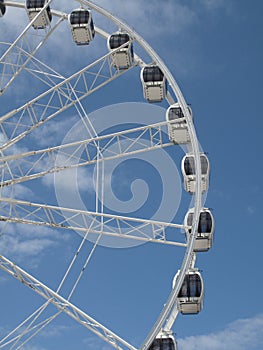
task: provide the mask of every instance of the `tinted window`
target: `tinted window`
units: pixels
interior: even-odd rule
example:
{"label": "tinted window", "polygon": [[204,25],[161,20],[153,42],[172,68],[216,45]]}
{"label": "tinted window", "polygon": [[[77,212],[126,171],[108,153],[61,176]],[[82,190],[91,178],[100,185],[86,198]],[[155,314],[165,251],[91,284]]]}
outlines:
{"label": "tinted window", "polygon": [[164,77],[164,75],[158,66],[148,66],[143,69],[143,78],[144,82],[162,82]]}
{"label": "tinted window", "polygon": [[212,230],[212,218],[210,213],[208,212],[202,212],[200,215],[198,230],[199,233],[210,233]]}
{"label": "tinted window", "polygon": [[111,35],[111,36],[109,40],[109,45],[111,49],[115,49],[121,46],[130,40],[129,35],[124,33],[117,33],[119,34],[115,34]]}
{"label": "tinted window", "polygon": [[45,4],[45,0],[27,0],[26,3],[26,7],[29,8],[40,8],[44,7]]}
{"label": "tinted window", "polygon": [[208,170],[208,161],[206,157],[205,156],[201,156],[200,158],[201,162],[201,170],[202,174],[205,174],[203,175],[207,174]]}
{"label": "tinted window", "polygon": [[[116,49],[129,41],[130,39],[129,35],[124,33],[119,33],[117,34],[112,34],[109,41],[110,48],[113,50],[114,49]],[[127,47],[126,45],[125,47]]]}
{"label": "tinted window", "polygon": [[188,226],[192,226],[193,220],[193,213],[189,213],[187,217],[187,224]]}
{"label": "tinted window", "polygon": [[[184,167],[186,175],[195,175],[195,170],[194,157],[188,157],[185,159],[184,166]],[[208,171],[208,161],[206,157],[204,156],[200,156],[201,166],[201,174],[203,175],[207,175]]]}
{"label": "tinted window", "polygon": [[201,287],[202,289],[201,283],[201,279],[199,275],[200,274],[195,273],[193,274],[189,274],[185,276],[184,281],[182,285],[181,289],[178,295],[179,298],[183,297],[185,298],[196,297],[200,297],[201,293]]}
{"label": "tinted window", "polygon": [[180,107],[172,107],[172,109],[171,107],[169,111],[168,118],[170,120],[175,120],[181,118],[185,117],[184,116]]}
{"label": "tinted window", "polygon": [[82,11],[73,11],[70,16],[70,22],[72,25],[77,24],[88,24],[90,15],[89,11],[84,10]]}
{"label": "tinted window", "polygon": [[90,27],[93,32],[94,32],[95,28],[94,27],[94,23],[91,17]]}
{"label": "tinted window", "polygon": [[6,8],[4,4],[3,5],[3,0],[1,0],[0,3],[0,10],[1,14],[0,15],[4,15],[6,10]]}
{"label": "tinted window", "polygon": [[186,275],[185,278],[179,293],[178,295],[179,299],[181,297],[188,297],[188,279]]}
{"label": "tinted window", "polygon": [[184,161],[184,167],[185,173],[187,176],[190,175],[195,175],[195,170],[194,157],[186,157]]}
{"label": "tinted window", "polygon": [[176,350],[175,347],[175,345],[173,339],[169,338],[161,338],[159,339],[155,339],[149,349],[150,350]]}
{"label": "tinted window", "polygon": [[190,275],[189,276],[189,296],[192,297],[200,297],[201,293],[201,282],[200,278],[198,274],[192,274]]}
{"label": "tinted window", "polygon": [[[198,228],[198,233],[210,233],[212,230],[212,218],[210,212],[206,212],[201,212],[200,214]],[[193,213],[189,213],[187,217],[187,224],[188,226],[192,226],[193,222]]]}

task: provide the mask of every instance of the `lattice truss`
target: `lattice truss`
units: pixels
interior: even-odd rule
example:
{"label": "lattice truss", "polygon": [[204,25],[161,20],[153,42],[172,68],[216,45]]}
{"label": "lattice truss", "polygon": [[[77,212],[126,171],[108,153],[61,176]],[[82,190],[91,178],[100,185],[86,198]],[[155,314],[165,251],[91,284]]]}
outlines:
{"label": "lattice truss", "polygon": [[[187,248],[189,243],[184,233],[191,228],[180,224],[106,214],[98,211],[89,211],[31,202],[5,196],[5,190],[17,184],[40,178],[49,174],[89,165],[93,165],[118,158],[166,147],[173,145],[167,136],[167,121],[151,125],[142,125],[98,137],[80,102],[106,85],[135,67],[146,65],[135,53],[133,64],[127,70],[113,68],[112,57],[121,47],[104,55],[68,77],[62,75],[36,58],[36,54],[63,21],[69,18],[67,14],[53,11],[57,20],[37,34],[32,32],[32,21],[13,42],[0,42],[0,46],[3,50],[0,54],[0,96],[11,85],[21,72],[27,72],[46,86],[47,90],[19,107],[8,112],[0,117],[0,191],[1,195],[0,208],[0,222],[4,224],[8,223],[41,226],[79,233],[85,239],[87,233],[97,237],[106,236],[182,247]],[[0,268],[8,273],[34,291],[56,307],[59,313],[64,312],[117,349],[128,349],[135,350],[135,348],[71,303],[69,299],[62,298],[58,292],[52,290],[3,256],[0,256]],[[28,151],[14,149],[27,136],[37,128],[65,112],[71,107],[75,107],[87,130],[89,138],[46,148]],[[169,104],[174,104],[174,99],[169,90],[166,98]],[[15,340],[16,336],[13,340],[3,339],[0,343],[0,348]],[[96,32],[107,38],[108,34],[95,27]],[[156,326],[155,335],[152,331],[147,347],[159,330]],[[173,322],[178,311],[174,309]],[[171,297],[171,310],[175,301]],[[23,7],[20,2],[14,6]],[[53,0],[46,2],[47,7]]]}

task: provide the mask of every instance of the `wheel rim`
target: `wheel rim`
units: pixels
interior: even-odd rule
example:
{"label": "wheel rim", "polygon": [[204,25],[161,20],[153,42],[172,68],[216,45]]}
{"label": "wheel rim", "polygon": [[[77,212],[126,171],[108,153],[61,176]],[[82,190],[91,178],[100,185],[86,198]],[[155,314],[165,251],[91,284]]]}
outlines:
{"label": "wheel rim", "polygon": [[[87,129],[89,143],[82,141],[85,146],[93,142],[99,154],[94,160],[97,161],[102,151],[98,146],[97,142],[101,141],[100,136],[85,112],[82,101],[102,87],[108,82],[112,82],[117,78],[123,75],[126,71],[115,72],[110,65],[110,54],[108,53],[94,60],[90,65],[66,78],[49,67],[39,63],[35,57],[40,50],[36,44],[31,53],[26,52],[23,46],[18,46],[32,30],[29,23],[17,39],[5,49],[2,59],[3,72],[2,77],[2,92],[4,96],[16,82],[16,76],[22,76],[23,72],[29,71],[29,67],[32,62],[43,70],[42,75],[46,78],[45,84],[50,85],[47,91],[28,101],[19,108],[3,114],[2,119],[2,130],[7,139],[2,142],[2,161],[9,166],[14,160],[14,154],[8,154],[9,147],[14,148],[17,142],[21,142],[29,135],[47,122],[51,122],[59,114],[73,104],[77,110],[82,124]],[[117,26],[116,30],[120,29],[128,33],[136,44],[142,48],[148,56],[148,60],[151,60],[160,67],[166,78],[169,85],[168,106],[177,101],[181,107],[186,120],[190,137],[190,143],[187,148],[195,158],[196,180],[196,188],[193,201],[194,209],[192,230],[193,234],[187,242],[186,251],[182,260],[179,277],[167,300],[166,304],[152,329],[141,346],[142,349],[147,349],[165,324],[165,320],[171,316],[173,321],[169,320],[167,327],[171,327],[177,315],[173,310],[176,303],[176,298],[182,284],[185,275],[190,266],[194,265],[195,258],[193,250],[198,224],[199,213],[203,205],[202,199],[201,178],[200,150],[193,123],[187,104],[174,78],[159,56],[152,49],[147,42],[125,23],[94,3],[82,0],[75,4],[80,3],[105,17]],[[28,211],[32,203],[5,198],[2,205],[5,222],[30,223],[24,218],[18,218],[11,215],[7,216],[6,212],[12,212],[18,207]],[[5,186],[15,186],[20,183],[38,178],[37,176],[28,172],[28,167],[26,172],[19,176],[7,167],[2,178]],[[44,48],[48,41],[68,16],[67,12],[51,10],[58,19],[40,40]],[[53,217],[55,211],[61,210],[61,206],[55,208],[47,205],[33,204],[38,211],[42,210],[49,213],[45,218],[45,225],[52,223],[47,221],[49,216]],[[90,74],[94,68],[98,69],[94,79],[91,84],[92,88],[83,92],[83,88],[87,81],[83,74]],[[97,202],[95,213],[99,210],[98,203],[101,202],[99,221],[105,214],[103,210],[103,202],[97,192],[103,192],[103,186],[96,190]],[[27,114],[27,123],[22,122],[16,125],[13,132],[12,127],[6,126],[11,118],[21,120]],[[56,162],[44,175],[54,172],[62,171],[62,166],[58,167]],[[53,109],[58,100],[63,107],[53,113],[45,113],[49,109]],[[108,72],[113,75],[102,81],[105,70],[105,62],[109,63]],[[167,126],[159,123],[154,127],[147,125],[143,130],[153,130]],[[20,58],[19,64],[10,63],[11,53]],[[143,66],[146,64],[136,55],[134,66]],[[52,152],[59,159],[58,152],[61,152],[62,147],[53,146]],[[16,7],[24,7],[22,3],[9,1],[5,4]],[[113,343],[110,335],[106,340],[113,346],[118,346],[117,336]],[[22,159],[32,156],[32,151],[20,153]],[[52,153],[45,148],[38,151],[41,156]],[[96,26],[96,33],[105,36],[105,31]],[[95,216],[90,215],[88,225],[90,228]],[[67,221],[73,220],[76,214],[71,212]],[[99,179],[104,170],[98,169],[96,173]],[[39,74],[36,69],[31,68],[30,74]],[[35,116],[40,109],[41,115],[35,122]],[[154,223],[146,220],[142,223],[151,225]],[[62,226],[62,220],[56,222],[57,226]],[[48,1],[45,6],[52,5],[52,1]],[[69,225],[68,229],[78,229]],[[112,220],[109,214],[105,219]],[[15,157],[15,161],[19,162],[19,157]],[[160,225],[161,221],[157,221],[155,225]],[[5,262],[12,268],[12,263]],[[174,226],[170,224],[161,228]],[[64,215],[68,210],[64,208]],[[178,227],[184,228],[179,223]],[[97,236],[101,227],[96,232]],[[33,125],[29,126],[29,120]],[[79,162],[75,168],[78,169]],[[118,215],[114,215],[115,220]],[[36,219],[35,224],[39,224]],[[120,222],[116,222],[117,227]],[[122,343],[127,346],[127,342]]]}

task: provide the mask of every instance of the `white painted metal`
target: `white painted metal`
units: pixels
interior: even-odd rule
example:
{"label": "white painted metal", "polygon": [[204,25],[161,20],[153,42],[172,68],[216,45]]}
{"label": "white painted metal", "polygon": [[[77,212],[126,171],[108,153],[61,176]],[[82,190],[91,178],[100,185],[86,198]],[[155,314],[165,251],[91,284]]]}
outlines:
{"label": "white painted metal", "polygon": [[177,343],[171,331],[163,329],[157,336],[154,341],[151,345],[149,349],[150,350],[177,350]]}
{"label": "white painted metal", "polygon": [[0,206],[1,212],[0,221],[5,222],[12,222],[24,224],[29,224],[63,229],[68,230],[74,230],[78,232],[86,232],[88,228],[91,233],[100,234],[121,238],[134,239],[140,241],[167,244],[185,247],[185,243],[173,241],[166,239],[166,228],[183,229],[187,229],[181,224],[168,223],[143,219],[120,216],[68,208],[64,208],[18,200],[11,198],[1,198]]}
{"label": "white painted metal", "polygon": [[168,125],[168,132],[170,140],[175,144],[185,144],[191,142],[190,137],[186,120],[179,105],[179,103],[176,103],[168,107],[166,114],[166,119],[169,124]]}
{"label": "white painted metal", "polygon": [[[180,272],[177,277],[176,282],[168,299],[161,313],[140,349],[148,349],[152,342],[158,334],[166,321],[166,327],[171,327],[177,316],[176,305],[176,299],[186,274],[195,259],[194,250],[194,244],[197,233],[199,213],[202,206],[201,201],[202,187],[200,153],[199,146],[190,112],[183,96],[177,84],[172,75],[161,59],[143,38],[139,36],[136,32],[125,23],[91,1],[81,0],[77,0],[78,4],[85,5],[101,14],[116,24],[118,28],[127,33],[131,36],[132,40],[137,42],[147,53],[154,63],[160,67],[168,83],[170,91],[168,91],[167,100],[173,103],[174,97],[170,94],[172,92],[182,109],[187,125],[190,141],[191,152],[194,158],[194,162],[196,171],[195,178],[194,205],[193,222]],[[72,90],[80,90],[79,86],[83,87],[87,84],[86,73],[90,67],[86,67],[83,71],[77,73],[71,77],[56,85],[47,92],[18,109],[11,111],[0,119],[1,126],[1,130],[6,137],[2,150],[6,149],[24,137],[37,127],[62,112],[70,106],[76,104],[83,98],[120,75],[120,72],[111,71],[111,61],[107,55],[92,64],[99,66],[97,75],[100,76],[100,67],[105,64],[108,65],[109,75],[103,84],[96,86],[96,79],[90,84],[91,88],[87,89],[79,98],[72,101]],[[49,93],[49,104],[44,106],[43,110],[38,114],[41,107],[39,100]],[[135,55],[135,64],[142,66],[146,65]],[[42,210],[50,211],[52,207],[37,206]],[[19,7],[16,2],[6,1],[6,5],[13,5]],[[24,126],[24,132],[13,132]],[[9,122],[13,123],[13,130],[9,129]],[[56,104],[56,100],[63,101],[62,105]],[[5,204],[10,207],[15,204],[10,202]],[[52,224],[45,217],[44,223]],[[12,218],[8,216],[4,218],[4,221]],[[107,219],[116,221],[117,217]],[[34,109],[38,107],[38,113]],[[104,215],[100,215],[101,220]],[[162,231],[165,225],[161,227]]]}
{"label": "white painted metal", "polygon": [[[149,102],[161,102],[166,96],[167,91],[166,80],[165,76],[162,74],[158,74],[158,71],[161,69],[156,65],[146,65],[146,66],[142,68],[140,76],[141,79],[144,98]],[[146,79],[145,75],[147,75],[146,72],[150,70],[151,71],[150,76],[152,76],[152,79]],[[155,75],[161,75],[159,79],[154,78]],[[157,74],[153,71],[157,70]]]}
{"label": "white painted metal", "polygon": [[[10,344],[12,344],[11,350],[18,345],[17,349],[21,349],[28,342],[45,327],[51,322],[59,315],[64,311],[61,309],[56,313],[35,325],[36,321],[51,303],[51,300],[49,300],[34,312],[25,320],[18,326],[0,341],[0,348],[5,347]],[[73,258],[56,291],[55,291],[57,295],[59,293],[71,270],[76,261],[79,254],[90,232],[91,231],[87,230]],[[89,254],[83,267],[77,279],[66,300],[69,302],[75,290],[77,285],[83,274],[90,260],[101,237],[101,235],[99,235],[92,249]],[[20,341],[23,339],[22,344]]]}
{"label": "white painted metal", "polygon": [[[211,248],[213,243],[214,227],[214,220],[213,216],[211,212],[208,208],[203,208],[200,212],[200,216],[198,228],[198,231],[195,242],[194,249],[195,252],[203,252],[207,251]],[[190,227],[192,223],[192,217],[194,210],[192,207],[187,213],[184,220],[184,225]],[[189,237],[190,231],[192,229],[186,229],[186,233],[187,237]]]}
{"label": "white painted metal", "polygon": [[[151,125],[147,125],[97,137],[85,140],[78,141],[54,147],[50,147],[45,149],[14,154],[3,156],[0,160],[1,169],[11,169],[3,174],[4,177],[1,182],[2,187],[35,179],[51,173],[59,172],[77,167],[93,164],[106,160],[110,160],[129,155],[133,155],[144,152],[171,146],[171,142],[163,137],[167,124],[165,121]],[[117,145],[109,150],[108,146],[113,144]],[[97,156],[103,154],[103,158]]]}
{"label": "white painted metal", "polygon": [[71,13],[68,17],[69,22],[72,35],[74,42],[78,45],[88,45],[93,39],[95,35],[95,31],[91,12],[90,10],[80,8],[71,12]]}
{"label": "white painted metal", "polygon": [[[61,82],[19,108],[15,109],[4,115],[0,119],[1,131],[6,138],[5,142],[0,147],[2,151],[13,145],[22,139],[36,128],[55,117],[70,107],[76,104],[84,98],[91,94],[118,77],[128,70],[117,71],[112,69],[109,57],[110,57],[111,53],[107,54],[68,78],[65,79]],[[75,90],[80,91],[77,99],[73,92]],[[107,76],[105,72],[101,75],[102,68],[107,70]],[[93,73],[95,68],[98,73]],[[89,74],[91,69],[93,74]],[[97,80],[99,76],[101,79]]]}
{"label": "white painted metal", "polygon": [[[37,7],[39,3],[39,1],[32,0],[30,1],[26,0],[26,10],[30,21],[34,29],[43,29],[50,25],[52,17],[50,7],[50,5],[53,0],[44,0],[43,3],[44,3],[43,7]],[[31,5],[32,2],[35,6],[34,7],[28,6],[27,5],[28,2]]]}
{"label": "white painted metal", "polygon": [[[204,291],[204,285],[202,277],[199,271],[195,268],[192,268],[187,271],[185,278],[187,280],[193,278],[195,279],[191,281],[183,284],[179,293],[177,297],[177,310],[183,314],[195,314],[199,313],[202,309],[203,305]],[[179,275],[180,271],[178,271],[174,278],[173,282],[174,286],[177,282],[177,279]],[[191,284],[193,289],[191,291]]]}
{"label": "white painted metal", "polygon": [[117,335],[98,322],[93,318],[88,315],[64,298],[49,288],[29,274],[3,256],[0,256],[0,268],[8,273],[35,292],[37,293],[68,315],[76,321],[88,329],[111,345],[117,349],[123,349],[123,346],[128,349],[135,350],[135,348]]}
{"label": "white painted metal", "polygon": [[[181,170],[183,175],[184,183],[184,187],[186,191],[192,194],[195,193],[196,189],[197,182],[196,181],[197,177],[195,165],[195,158],[193,154],[187,154],[183,157],[181,165]],[[204,153],[201,153],[199,157],[200,157],[201,163],[201,189],[202,193],[206,192],[207,191],[209,186],[210,168],[209,161],[207,157]]]}
{"label": "white painted metal", "polygon": [[107,44],[108,48],[111,52],[117,48],[119,46],[119,50],[113,52],[112,55],[112,65],[117,69],[126,69],[132,66],[134,59],[133,48],[133,44],[131,40],[130,39],[124,44],[118,46],[114,45],[112,45],[111,41],[116,37],[121,36],[125,36],[129,34],[119,32],[115,33],[114,33],[108,37]]}
{"label": "white painted metal", "polygon": [[162,311],[140,349],[148,349],[153,341],[161,330],[162,326],[170,316],[174,314],[173,310],[176,303],[176,298],[178,294],[186,273],[190,266],[193,256],[193,250],[195,239],[197,232],[199,214],[202,205],[201,178],[201,174],[200,153],[198,141],[190,113],[186,102],[179,87],[176,82],[173,76],[165,65],[161,59],[145,40],[130,27],[125,23],[92,2],[83,0],[84,3],[113,21],[119,27],[131,34],[138,43],[143,47],[153,60],[155,62],[160,66],[172,90],[175,94],[185,116],[188,124],[190,138],[195,162],[196,174],[196,188],[194,202],[194,206],[195,210],[193,220],[192,234],[189,240],[189,244],[184,257],[178,277],[177,282],[172,291]]}
{"label": "white painted metal", "polygon": [[[37,52],[41,47],[46,42],[49,37],[65,18],[64,16],[60,16],[59,21],[51,28],[50,26],[44,33],[41,31],[36,35],[35,33],[34,37],[33,44],[28,45],[28,42],[31,42],[33,38],[30,32],[31,27],[33,23],[32,20],[21,33],[13,43],[6,43],[8,48],[0,58],[0,63],[2,67],[1,71],[0,84],[0,95],[5,91],[19,74],[26,66],[30,60],[34,57]],[[5,6],[12,6],[17,7],[24,8],[24,4],[16,2],[11,2],[5,1]],[[38,14],[34,17],[33,21],[37,21],[46,9],[47,4],[41,9]],[[47,3],[49,4],[54,0],[52,0]]]}

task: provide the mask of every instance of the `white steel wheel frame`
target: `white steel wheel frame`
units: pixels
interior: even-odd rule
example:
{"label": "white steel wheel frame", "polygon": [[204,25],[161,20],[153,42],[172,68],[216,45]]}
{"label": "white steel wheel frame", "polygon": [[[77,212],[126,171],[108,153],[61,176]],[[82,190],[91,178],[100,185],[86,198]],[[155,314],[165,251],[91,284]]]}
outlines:
{"label": "white steel wheel frame", "polygon": [[[184,279],[184,277],[189,268],[194,265],[195,257],[193,251],[195,238],[197,234],[199,214],[202,207],[201,178],[200,150],[192,119],[186,102],[174,78],[162,60],[143,38],[124,22],[115,16],[91,1],[81,0],[75,0],[80,5],[84,5],[102,15],[111,21],[115,23],[117,27],[129,34],[131,38],[139,44],[151,58],[154,63],[160,67],[166,78],[170,87],[181,107],[187,122],[191,143],[191,151],[194,156],[196,173],[196,191],[194,197],[194,212],[193,219],[192,234],[187,243],[186,250],[182,263],[176,285],[174,286],[162,311],[149,334],[141,346],[142,350],[148,349],[154,339],[162,329],[170,330],[177,316],[178,312],[176,308],[176,299]],[[99,323],[74,306],[69,301],[64,299],[57,293],[49,289],[10,261],[1,255],[1,268],[28,286],[41,295],[49,302],[54,303],[59,310],[68,314],[114,347],[118,349],[124,348],[135,349],[134,347]],[[4,154],[5,149],[14,144],[33,130],[37,126],[41,124],[44,120],[39,120],[36,124],[19,135],[12,138],[5,144],[1,147],[2,161],[7,164],[12,157]],[[33,57],[38,48],[37,46],[21,65],[7,83],[7,87],[23,69],[25,69],[27,64]],[[35,205],[6,198],[1,200],[6,202],[10,209],[18,205],[29,208]],[[45,205],[42,206],[38,205],[36,209],[45,211],[46,215],[46,224],[52,224],[48,222],[47,216],[53,216],[57,208]],[[65,87],[72,87],[70,77],[63,82],[54,87],[49,91],[57,92]],[[67,18],[67,14],[52,9],[52,13],[60,19],[50,32],[56,29],[60,22]],[[31,25],[30,22],[18,39],[16,43],[7,50],[1,60],[5,60],[12,48],[16,46],[18,41],[25,36]],[[2,184],[7,186],[17,182],[26,180],[37,177],[35,175],[24,175],[16,182],[12,179]],[[0,118],[1,124],[19,112],[19,110],[13,110]],[[5,1],[5,6],[11,6],[20,8],[24,8],[24,3],[13,1]],[[26,222],[26,220],[21,218],[9,218],[5,221],[20,222]],[[108,34],[96,27],[96,32],[107,38]],[[155,223],[163,228],[172,226],[172,224],[160,223]],[[138,57],[136,57],[137,65],[144,66],[144,62]],[[112,220],[129,220],[129,218],[117,217],[111,217]],[[30,108],[39,100],[39,96],[34,100],[30,101]],[[174,103],[173,97],[169,94],[168,99],[170,104]],[[51,33],[47,33],[46,37],[42,42],[43,45]],[[92,141],[99,142],[99,137],[93,137]],[[29,107],[28,105],[21,108],[22,113]],[[41,12],[53,1],[49,0]],[[92,213],[79,213],[84,216],[89,214],[92,218]],[[62,169],[56,169],[47,172],[59,171]],[[76,98],[78,104],[82,98]],[[29,154],[24,154],[23,157],[31,156]],[[58,228],[61,221],[57,221]],[[151,222],[144,222],[147,224],[154,224]],[[105,213],[102,216],[109,218]],[[86,73],[80,71],[80,75]],[[54,154],[57,151],[54,146]],[[0,92],[4,94],[4,89]]]}

